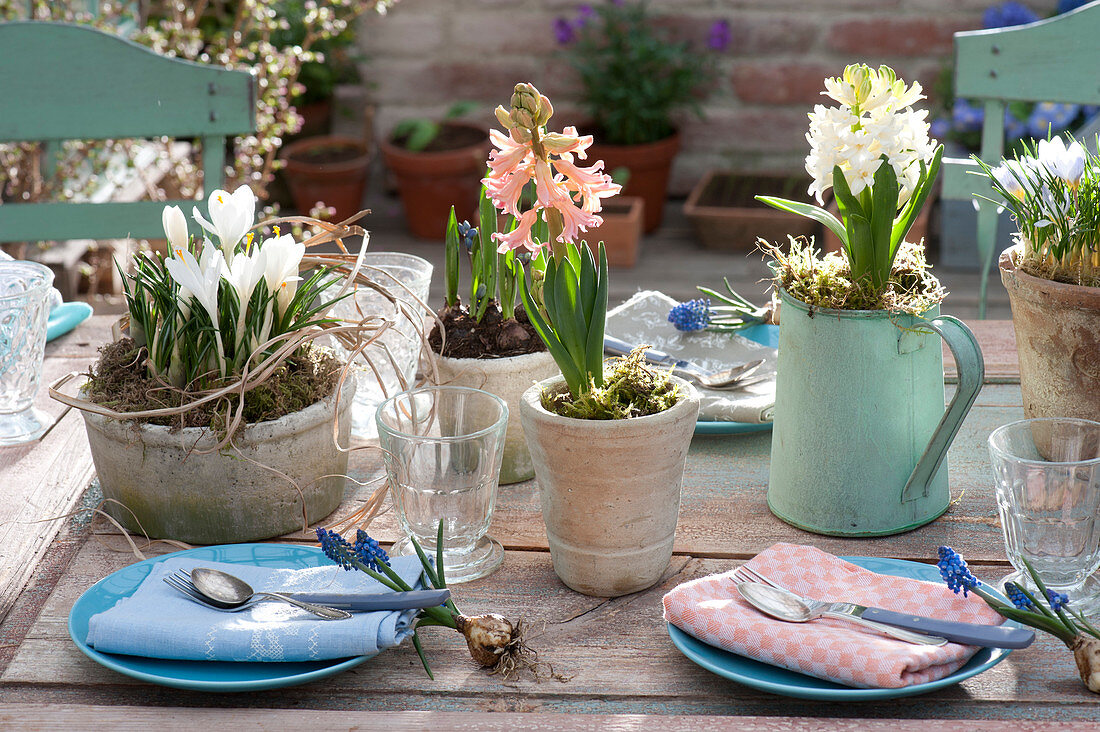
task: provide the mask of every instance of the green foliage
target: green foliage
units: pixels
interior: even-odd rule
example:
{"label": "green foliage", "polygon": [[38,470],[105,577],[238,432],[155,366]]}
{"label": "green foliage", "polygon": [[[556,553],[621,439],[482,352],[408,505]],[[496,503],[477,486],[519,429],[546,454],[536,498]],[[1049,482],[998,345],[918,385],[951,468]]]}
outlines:
{"label": "green foliage", "polygon": [[623,358],[610,361],[603,386],[595,388],[576,397],[569,393],[543,392],[541,399],[544,408],[566,417],[595,420],[614,420],[640,417],[663,412],[676,404],[681,397],[680,388],[670,380],[668,372],[658,371],[645,365],[644,355],[645,347],[639,347]]}
{"label": "green foliage", "polygon": [[569,242],[564,246],[565,256],[546,258],[543,283],[541,309],[532,293],[532,284],[520,277],[520,292],[528,318],[554,358],[573,396],[577,397],[604,383],[603,368],[603,345],[608,293],[608,266],[603,243],[599,245],[599,266],[589,248]]}
{"label": "green foliage", "polygon": [[[451,207],[445,238],[445,304],[451,308],[459,303],[460,267],[461,250],[467,249],[471,275],[468,305],[470,315],[480,323],[491,303],[496,302],[504,319],[514,318],[517,293],[517,279],[521,274],[514,250],[499,254],[492,234],[498,233],[497,211],[483,186],[479,203],[479,228],[471,229],[468,222],[458,223],[454,207]],[[517,225],[514,217],[508,216],[506,232]]]}
{"label": "green foliage", "polygon": [[[395,125],[392,136],[396,140],[401,140],[404,148],[413,152],[423,151],[437,138],[443,127],[442,123],[426,118],[411,118],[402,120]],[[444,122],[468,115],[477,107],[477,103],[467,100],[461,100],[452,105],[442,118]]]}
{"label": "green foliage", "polygon": [[601,141],[613,144],[639,144],[660,140],[674,133],[672,114],[687,109],[702,117],[701,101],[703,93],[716,77],[712,55],[692,49],[688,43],[672,41],[664,31],[656,27],[644,3],[622,4],[607,2],[593,6],[591,15],[581,22],[563,56],[579,73],[584,92],[583,105],[602,133]]}

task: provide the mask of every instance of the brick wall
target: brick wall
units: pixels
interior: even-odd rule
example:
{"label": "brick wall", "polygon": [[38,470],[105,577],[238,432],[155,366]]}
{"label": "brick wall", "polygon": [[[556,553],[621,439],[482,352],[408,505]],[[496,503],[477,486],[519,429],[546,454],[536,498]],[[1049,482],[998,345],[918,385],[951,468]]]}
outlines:
{"label": "brick wall", "polygon": [[[651,0],[651,11],[679,37],[693,40],[701,49],[710,24],[724,17],[732,27],[732,44],[721,54],[719,83],[707,101],[703,120],[689,115],[681,118],[684,146],[674,169],[673,192],[685,193],[705,169],[729,166],[738,170],[799,169],[806,152],[806,113],[819,99],[823,76],[839,74],[846,63],[890,64],[906,80],[918,79],[927,91],[950,58],[954,31],[978,28],[989,0]],[[377,108],[376,131],[384,135],[401,117],[437,115],[461,98],[485,103],[479,121],[489,126],[493,106],[507,102],[515,81],[531,81],[554,101],[558,126],[580,118],[576,105],[578,85],[555,43],[552,24],[557,16],[573,17],[580,2],[573,0],[401,0],[387,16],[366,18],[360,29],[359,42],[365,57],[362,68],[370,99]],[[1051,13],[1055,0],[1027,3],[1043,16]]]}

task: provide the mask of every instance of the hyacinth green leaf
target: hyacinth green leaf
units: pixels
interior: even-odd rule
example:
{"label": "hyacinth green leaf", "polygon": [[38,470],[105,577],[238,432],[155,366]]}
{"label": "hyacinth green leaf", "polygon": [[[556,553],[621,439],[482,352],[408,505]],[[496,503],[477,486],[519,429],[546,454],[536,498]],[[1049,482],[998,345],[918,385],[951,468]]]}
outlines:
{"label": "hyacinth green leaf", "polygon": [[488,197],[486,189],[483,185],[479,202],[479,221],[480,247],[483,265],[483,279],[488,293],[486,299],[491,298],[497,289],[497,279],[500,275],[496,266],[497,262],[495,254],[496,246],[492,236],[497,230],[497,219],[496,210],[492,200]]}
{"label": "hyacinth green leaf", "polygon": [[596,290],[592,299],[587,336],[586,359],[586,371],[596,387],[602,387],[604,383],[603,376],[603,352],[608,293],[608,268],[606,254],[602,241],[599,245],[599,269],[596,279]]}
{"label": "hyacinth green leaf", "polygon": [[828,227],[843,242],[847,243],[847,234],[842,223],[828,211],[817,206],[776,197],[766,196],[755,196],[755,199],[774,208],[806,217],[819,222]]}
{"label": "hyacinth green leaf", "polygon": [[[530,322],[554,359],[567,383],[571,393],[575,396],[582,393],[580,386],[583,375],[579,373],[569,353],[542,316],[530,293],[526,272],[522,277],[518,278],[519,288],[522,301]],[[544,306],[549,309],[547,299],[553,297],[548,292],[551,288],[544,281]],[[548,266],[546,271],[547,281],[552,277],[553,266]]]}
{"label": "hyacinth green leaf", "polygon": [[436,569],[436,578],[438,582],[435,586],[438,590],[446,588],[446,583],[443,558],[444,548],[444,519],[440,518],[437,532]]}
{"label": "hyacinth green leaf", "polygon": [[[417,632],[414,629],[413,636],[413,644],[416,651],[429,678],[434,681],[434,677],[422,648]],[[417,623],[418,627],[422,623]]]}
{"label": "hyacinth green leaf", "polygon": [[[567,350],[575,364],[583,363],[583,346],[579,341],[579,333],[577,327],[578,305],[576,298],[577,275],[569,258],[564,258],[560,260],[552,261],[548,267],[548,275],[551,268],[556,270],[552,289],[548,279],[547,288],[553,290],[553,307],[548,304],[548,312],[552,327]],[[583,314],[580,318],[583,323]]]}
{"label": "hyacinth green leaf", "polygon": [[897,210],[899,188],[896,174],[886,155],[882,155],[880,164],[874,175],[870,223],[871,227],[871,253],[873,264],[873,279],[876,285],[880,286],[888,280],[892,267],[894,250],[890,247],[892,227]]}
{"label": "hyacinth green leaf", "polygon": [[438,564],[436,570],[433,570],[432,565],[420,544],[414,536],[409,538],[421,563],[423,572],[433,587],[437,589],[442,589],[438,572]]}
{"label": "hyacinth green leaf", "polygon": [[591,305],[594,299],[596,290],[596,268],[591,249],[584,245],[582,255],[582,264],[580,272],[580,286],[578,294],[578,303],[584,315],[584,326],[585,330],[591,326]]}
{"label": "hyacinth green leaf", "polygon": [[849,261],[853,279],[859,279],[872,273],[874,264],[872,232],[870,222],[859,213],[852,213],[847,217],[846,222],[848,227],[850,244]]}
{"label": "hyacinth green leaf", "polygon": [[894,224],[891,236],[891,248],[896,252],[904,238],[908,233],[931,192],[935,180],[940,168],[944,149],[941,144],[936,150],[931,161],[926,170],[924,161],[920,160],[921,172],[918,184],[911,197]]}
{"label": "hyacinth green leaf", "polygon": [[459,250],[461,246],[457,228],[457,221],[454,206],[451,206],[445,237],[445,253],[446,305],[451,306],[456,304],[458,298],[459,278]]}

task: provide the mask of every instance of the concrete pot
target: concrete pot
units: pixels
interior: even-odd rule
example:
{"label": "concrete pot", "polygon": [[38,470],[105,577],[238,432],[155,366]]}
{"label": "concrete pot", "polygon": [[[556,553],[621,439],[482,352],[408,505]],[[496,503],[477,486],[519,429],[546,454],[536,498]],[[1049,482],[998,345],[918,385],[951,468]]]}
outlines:
{"label": "concrete pot", "polygon": [[1100,416],[1100,288],[1061,283],[1032,276],[1017,269],[1016,262],[1022,251],[1018,245],[1002,252],[999,261],[1001,279],[1008,293],[1016,339],[1025,416],[1029,418],[1048,417],[1074,417],[1095,420]]}
{"label": "concrete pot", "polygon": [[684,468],[699,409],[699,394],[685,381],[673,377],[685,396],[669,410],[655,415],[616,421],[571,419],[554,414],[541,407],[542,390],[564,390],[564,381],[560,376],[540,383],[525,391],[519,408],[540,489],[542,509],[554,570],[567,586],[584,594],[611,598],[639,591],[654,585],[665,572],[672,554]]}
{"label": "concrete pot", "polygon": [[520,404],[523,394],[535,383],[559,374],[559,369],[548,351],[495,359],[457,359],[435,355],[438,383],[442,385],[472,387],[494,394],[506,402],[509,415],[499,482],[502,486],[531,479],[535,474],[520,418]]}
{"label": "concrete pot", "polygon": [[[348,454],[337,449],[333,441],[333,424],[336,413],[336,393],[300,411],[272,421],[246,426],[233,440],[235,446],[220,453],[200,454],[193,451],[215,445],[219,439],[204,428],[173,429],[163,426],[116,421],[90,412],[82,412],[103,496],[123,504],[107,503],[106,510],[128,530],[147,532],[151,538],[168,538],[196,544],[238,543],[279,536],[301,528],[303,519],[312,524],[335,511],[343,498]],[[351,378],[345,380],[340,396],[338,430],[340,445],[347,447],[355,383]],[[280,471],[298,482],[300,491],[273,471]]]}

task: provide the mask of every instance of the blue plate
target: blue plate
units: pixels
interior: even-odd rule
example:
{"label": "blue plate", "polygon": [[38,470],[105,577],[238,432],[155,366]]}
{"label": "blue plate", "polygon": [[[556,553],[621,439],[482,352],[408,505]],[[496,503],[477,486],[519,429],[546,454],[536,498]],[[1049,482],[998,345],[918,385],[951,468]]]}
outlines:
{"label": "blue plate", "polygon": [[66,302],[54,308],[49,315],[47,327],[47,342],[69,332],[91,315],[94,309],[86,302]]}
{"label": "blue plate", "polygon": [[[698,421],[695,430],[695,435],[724,435],[754,432],[767,431],[772,429],[772,423],[745,423],[721,421]],[[777,348],[779,339],[779,326],[773,325],[758,325],[739,331],[739,335],[757,343],[773,348]]]}
{"label": "blue plate", "polygon": [[195,548],[145,560],[121,569],[96,583],[77,599],[69,615],[69,634],[83,654],[106,667],[130,677],[170,687],[217,692],[238,692],[282,688],[331,676],[361,664],[369,656],[306,662],[218,662],[170,660],[99,652],[85,644],[90,617],[113,606],[121,599],[131,595],[157,564],[170,557],[190,556],[195,559],[278,568],[308,568],[332,564],[318,548],[275,544],[238,544]]}
{"label": "blue plate", "polygon": [[[1011,652],[1006,649],[982,648],[956,672],[940,680],[898,688],[853,688],[774,666],[711,646],[669,624],[668,631],[674,644],[687,658],[711,672],[750,687],[780,695],[816,700],[845,701],[879,700],[921,694],[952,685],[985,671],[1003,660]],[[865,557],[842,557],[853,564],[878,573],[928,581],[941,581],[936,566],[896,559]],[[1020,627],[1017,623],[1007,620],[1009,626]]]}

